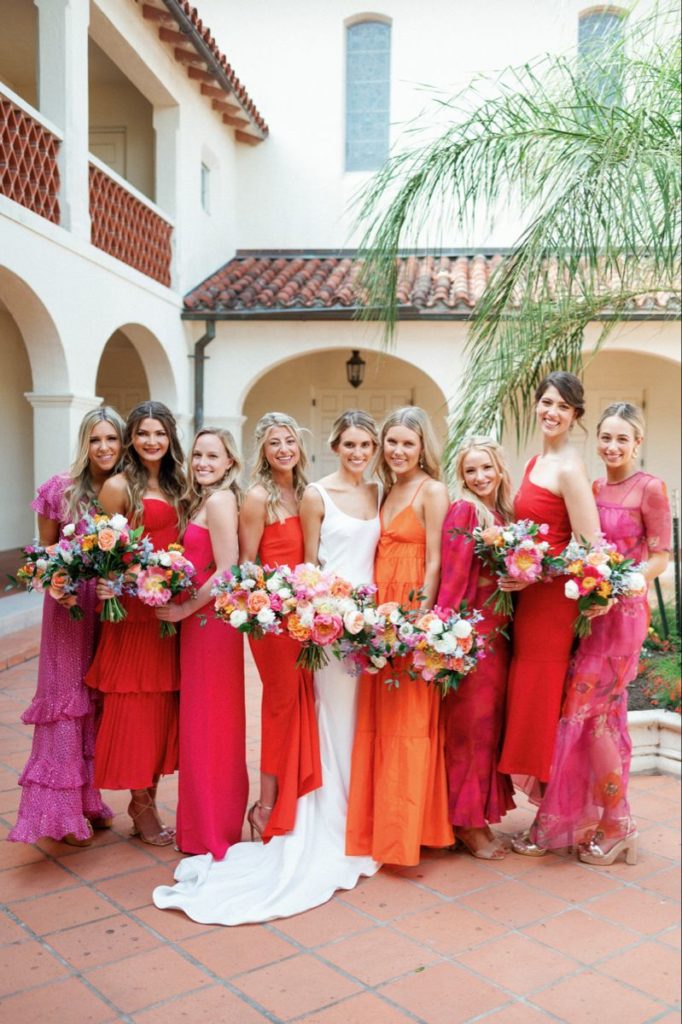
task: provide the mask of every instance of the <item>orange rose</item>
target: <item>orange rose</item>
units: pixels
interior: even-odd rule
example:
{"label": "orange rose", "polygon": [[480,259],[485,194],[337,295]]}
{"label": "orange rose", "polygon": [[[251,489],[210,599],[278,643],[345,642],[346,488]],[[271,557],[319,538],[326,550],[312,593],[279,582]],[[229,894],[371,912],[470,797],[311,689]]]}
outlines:
{"label": "orange rose", "polygon": [[116,532],[109,527],[105,527],[97,534],[97,544],[100,550],[107,552],[112,550],[117,542],[118,536]]}
{"label": "orange rose", "polygon": [[304,642],[310,639],[311,635],[311,631],[309,627],[303,625],[299,617],[295,614],[291,614],[287,620],[287,631],[292,638],[300,642]]}
{"label": "orange rose", "polygon": [[256,615],[262,610],[270,606],[270,601],[266,592],[261,590],[255,590],[249,594],[247,602],[247,609],[251,614]]}
{"label": "orange rose", "polygon": [[57,591],[60,598],[64,589],[69,580],[68,574],[62,570],[58,570],[52,575],[50,586],[50,591]]}
{"label": "orange rose", "polygon": [[350,583],[344,579],[340,578],[335,578],[330,587],[330,594],[336,598],[342,598],[349,597],[352,592],[352,587]]}
{"label": "orange rose", "polygon": [[493,525],[488,527],[481,532],[480,536],[483,543],[489,546],[494,545],[501,535],[501,529],[498,527]]}

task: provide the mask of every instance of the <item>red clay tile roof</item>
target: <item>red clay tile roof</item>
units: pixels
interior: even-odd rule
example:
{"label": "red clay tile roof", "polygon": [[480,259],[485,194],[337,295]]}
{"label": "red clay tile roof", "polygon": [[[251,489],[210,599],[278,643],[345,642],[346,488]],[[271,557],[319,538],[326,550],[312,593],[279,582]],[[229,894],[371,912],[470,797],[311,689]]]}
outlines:
{"label": "red clay tile roof", "polygon": [[[237,316],[245,314],[277,316],[300,311],[308,316],[350,315],[363,304],[356,282],[362,263],[354,252],[305,254],[293,252],[269,253],[238,252],[235,257],[187,294],[184,301],[185,315]],[[504,253],[409,254],[399,259],[398,286],[399,316],[429,315],[460,319],[468,317],[487,286],[490,276],[504,258]],[[679,301],[669,294],[659,292],[643,296],[633,305],[633,311],[659,315],[679,310]]]}
{"label": "red clay tile roof", "polygon": [[[186,0],[155,0],[143,4],[142,12],[145,19],[159,23],[159,37],[174,48],[175,59],[187,66],[188,75],[202,84],[202,94],[214,97],[213,108],[222,112],[224,123],[245,131],[236,130],[237,140],[253,144],[265,138],[269,132],[268,126],[225,56],[221,51],[209,28],[205,26],[196,9]],[[217,91],[226,102],[227,109],[215,102]],[[201,43],[189,33],[192,29],[200,39]],[[179,32],[167,28],[172,24],[179,28]]]}

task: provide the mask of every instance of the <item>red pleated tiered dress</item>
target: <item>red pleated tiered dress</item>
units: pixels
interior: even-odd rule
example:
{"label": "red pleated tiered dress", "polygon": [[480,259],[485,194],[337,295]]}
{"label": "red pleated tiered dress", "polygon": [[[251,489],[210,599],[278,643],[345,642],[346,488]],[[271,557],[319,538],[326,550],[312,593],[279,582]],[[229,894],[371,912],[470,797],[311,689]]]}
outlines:
{"label": "red pleated tiered dress", "polygon": [[[122,601],[128,616],[120,623],[103,622],[95,657],[85,679],[87,685],[103,693],[103,710],[95,747],[95,784],[104,789],[144,789],[152,786],[160,775],[174,773],[178,764],[178,693],[180,682],[178,636],[161,638],[160,623],[152,610],[135,597],[123,597]],[[178,538],[177,512],[170,504],[158,499],[143,499],[145,533],[157,549],[164,549]]]}

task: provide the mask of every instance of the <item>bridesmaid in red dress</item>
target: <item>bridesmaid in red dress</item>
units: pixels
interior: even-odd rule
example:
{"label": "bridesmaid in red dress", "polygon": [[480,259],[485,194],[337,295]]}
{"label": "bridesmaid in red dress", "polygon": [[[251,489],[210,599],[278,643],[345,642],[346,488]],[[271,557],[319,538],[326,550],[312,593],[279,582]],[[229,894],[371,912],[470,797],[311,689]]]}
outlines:
{"label": "bridesmaid in red dress", "polygon": [[[573,643],[573,624],[576,614],[575,604],[564,596],[564,578],[558,577],[548,583],[526,584],[511,580],[501,583],[507,590],[520,590],[513,626],[513,656],[509,675],[505,734],[499,770],[507,774],[534,777],[543,789],[549,777],[565,679]],[[571,442],[571,430],[584,414],[584,393],[580,379],[566,371],[553,371],[542,380],[536,391],[536,417],[543,441],[542,454],[528,461],[521,485],[514,502],[515,519],[528,519],[549,525],[549,532],[544,539],[549,542],[551,554],[559,554],[573,535],[594,543],[599,533],[599,518],[584,464]]]}
{"label": "bridesmaid in red dress", "polygon": [[508,847],[490,829],[490,823],[499,823],[504,814],[515,806],[511,779],[497,770],[501,739],[509,659],[509,642],[503,634],[495,631],[509,627],[508,618],[495,612],[491,603],[486,604],[498,583],[475,555],[472,540],[452,530],[472,531],[475,527],[502,526],[513,519],[510,479],[501,446],[490,437],[476,436],[464,440],[455,457],[453,473],[460,496],[450,507],[443,528],[441,580],[436,604],[457,609],[464,600],[469,610],[478,609],[484,618],[478,629],[492,638],[490,647],[474,672],[462,680],[458,690],[447,695],[443,706],[445,726],[445,755],[449,796],[449,815],[456,837],[473,856],[481,859],[498,860],[505,856]]}
{"label": "bridesmaid in red dress", "polygon": [[[263,685],[261,715],[261,769],[259,798],[250,809],[248,815],[252,838],[257,835],[265,839],[291,831],[295,824],[297,799],[322,785],[322,779],[312,673],[295,665],[301,644],[287,636],[271,634],[249,642]],[[298,508],[307,483],[305,472],[306,458],[299,427],[290,416],[277,412],[266,413],[258,422],[255,431],[256,455],[251,487],[246,494],[240,515],[239,533],[241,561],[255,561],[257,557],[263,565],[295,565],[304,562],[304,543]]]}
{"label": "bridesmaid in red dress", "polygon": [[[131,789],[131,801],[127,810],[133,822],[133,833],[152,846],[172,844],[175,832],[160,823],[155,800],[158,777],[175,772],[178,761],[178,703],[179,677],[178,637],[162,638],[154,611],[134,597],[121,598],[128,616],[120,623],[103,622],[96,654],[85,681],[103,694],[103,709],[95,750],[95,783],[103,789]],[[184,515],[186,482],[183,470],[183,454],[177,436],[175,419],[163,403],[149,401],[136,406],[128,416],[124,438],[124,456],[122,472],[107,479],[100,492],[99,503],[107,514],[123,513],[134,526],[142,524],[157,550],[177,541]],[[101,579],[96,588],[101,601],[112,595],[111,583]]]}
{"label": "bridesmaid in red dress", "polygon": [[191,450],[188,492],[188,522],[183,539],[185,556],[196,566],[198,593],[185,603],[171,603],[155,610],[158,619],[183,623],[180,634],[180,670],[181,674],[179,792],[176,828],[176,846],[185,853],[200,854],[211,853],[216,860],[222,859],[230,846],[240,841],[248,793],[245,747],[244,657],[242,634],[210,615],[210,590],[216,575],[238,563],[238,511],[241,493],[237,482],[242,466],[233,436],[227,431],[206,426],[196,434]]}

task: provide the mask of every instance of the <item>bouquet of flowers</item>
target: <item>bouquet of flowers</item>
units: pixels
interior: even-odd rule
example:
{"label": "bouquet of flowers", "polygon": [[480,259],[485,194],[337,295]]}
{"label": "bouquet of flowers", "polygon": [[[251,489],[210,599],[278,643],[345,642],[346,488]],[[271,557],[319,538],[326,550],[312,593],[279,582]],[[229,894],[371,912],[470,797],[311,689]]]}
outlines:
{"label": "bouquet of flowers", "polygon": [[602,540],[597,545],[590,545],[582,539],[581,543],[572,540],[556,561],[562,566],[562,572],[569,577],[565,584],[564,591],[567,598],[577,601],[579,612],[573,627],[575,635],[582,638],[591,635],[591,621],[583,612],[595,607],[604,607],[612,600],[622,597],[637,597],[647,593],[647,584],[642,565],[635,565],[633,559],[628,559],[619,553],[615,545]]}
{"label": "bouquet of flowers", "polygon": [[71,524],[64,528],[62,539],[56,544],[45,547],[37,544],[27,546],[22,549],[26,560],[18,570],[15,577],[10,577],[14,583],[24,585],[28,591],[47,590],[52,597],[58,600],[66,596],[70,598],[69,614],[72,619],[79,620],[83,618],[83,610],[77,605],[77,591],[83,576],[83,568],[78,539],[73,537],[76,528]]}
{"label": "bouquet of flowers", "polygon": [[[501,526],[477,527],[471,532],[460,530],[454,531],[473,539],[475,553],[496,576],[509,578],[529,583],[533,583],[547,576],[553,569],[552,559],[548,555],[549,543],[542,539],[549,532],[548,524],[538,524],[530,520],[520,520]],[[493,607],[496,613],[510,617],[513,613],[512,595],[498,587],[485,603],[494,602]]]}
{"label": "bouquet of flowers", "polygon": [[272,568],[252,562],[244,562],[219,576],[212,587],[211,594],[215,599],[214,608],[217,617],[228,623],[241,632],[259,638],[270,633],[282,633],[282,617],[296,605],[293,590],[288,581],[290,571],[287,566]]}
{"label": "bouquet of flowers", "polygon": [[114,595],[104,601],[100,616],[102,621],[120,622],[127,614],[119,599],[122,593],[135,591],[135,576],[146,563],[152,551],[151,540],[142,537],[143,525],[132,530],[125,516],[118,514],[111,516],[87,513],[83,518],[84,532],[72,538],[80,550],[79,562],[82,566],[82,573],[85,578],[95,577],[110,580],[114,585]]}
{"label": "bouquet of flowers", "polygon": [[[188,592],[191,594],[195,592],[194,584],[196,573],[194,565],[184,557],[182,544],[170,544],[166,550],[156,550],[150,553],[140,571],[136,573],[136,595],[146,606],[157,607],[167,604],[175,595]],[[160,632],[162,637],[176,635],[177,629],[173,622],[160,621]]]}
{"label": "bouquet of flowers", "polygon": [[[387,665],[392,666],[394,658],[410,655],[418,638],[410,618],[411,612],[402,608],[398,602],[386,602],[376,605],[366,598],[360,598],[358,610],[363,617],[364,625],[354,634],[347,627],[339,645],[339,656],[349,658],[351,664],[355,665],[358,672],[377,673]],[[399,681],[390,675],[385,681],[389,687],[399,685]],[[354,627],[357,620],[349,619],[348,625]],[[359,588],[360,593],[367,588]]]}
{"label": "bouquet of flowers", "polygon": [[351,584],[341,577],[323,570],[310,563],[301,563],[288,573],[288,584],[292,589],[295,603],[285,618],[285,626],[289,635],[303,644],[297,663],[313,672],[329,663],[326,649],[340,641],[346,630],[346,622],[353,626],[358,622],[359,609],[354,598],[354,590]]}
{"label": "bouquet of flowers", "polygon": [[476,631],[476,624],[482,620],[480,613],[476,612],[466,615],[463,608],[458,611],[448,608],[436,607],[427,612],[421,613],[414,622],[416,642],[413,650],[410,674],[413,679],[418,677],[440,687],[442,697],[457,689],[462,678],[476,667],[479,659],[485,655],[484,637]]}

